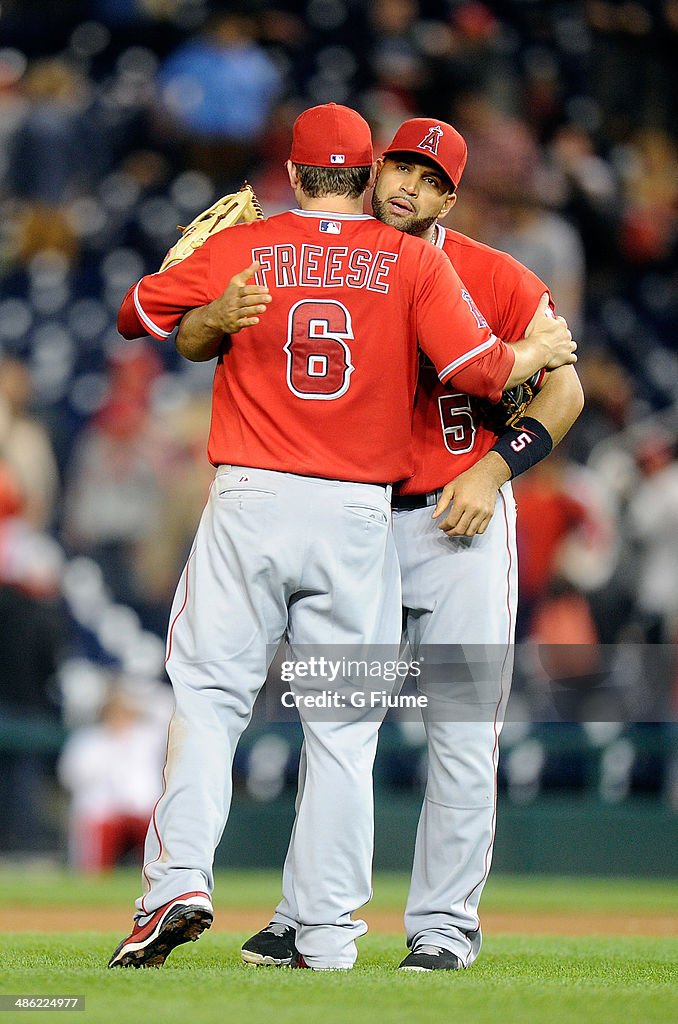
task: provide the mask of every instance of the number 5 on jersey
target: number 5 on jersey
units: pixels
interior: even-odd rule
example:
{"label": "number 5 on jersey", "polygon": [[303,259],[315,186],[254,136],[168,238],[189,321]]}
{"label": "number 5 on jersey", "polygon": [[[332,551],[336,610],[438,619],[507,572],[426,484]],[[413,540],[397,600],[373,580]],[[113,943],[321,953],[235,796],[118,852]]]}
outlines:
{"label": "number 5 on jersey", "polygon": [[318,301],[310,300],[301,300],[290,309],[288,320],[288,337],[284,349],[287,354],[287,382],[291,391],[300,399],[335,400],[347,392],[354,367],[351,361],[351,351],[346,342],[354,339],[350,313],[343,304],[335,300]]}
{"label": "number 5 on jersey", "polygon": [[461,393],[450,393],[438,398],[439,411],[445,448],[452,454],[457,455],[470,452],[473,448],[476,430],[471,409],[469,396]]}

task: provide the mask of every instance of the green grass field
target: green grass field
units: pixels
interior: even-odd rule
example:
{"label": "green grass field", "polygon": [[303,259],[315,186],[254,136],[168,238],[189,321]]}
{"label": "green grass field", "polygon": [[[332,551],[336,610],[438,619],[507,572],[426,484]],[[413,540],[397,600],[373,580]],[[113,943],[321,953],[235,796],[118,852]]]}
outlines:
{"label": "green grass field", "polygon": [[[121,872],[103,881],[81,880],[62,872],[0,871],[0,906],[63,908],[64,932],[5,934],[0,935],[0,993],[18,995],[85,995],[85,1012],[61,1012],[58,1018],[109,1024],[143,1021],[152,1024],[213,1024],[297,1024],[354,1022],[376,1024],[440,1024],[458,1017],[466,1024],[585,1024],[668,1024],[678,1019],[678,939],[623,934],[618,937],[486,934],[482,955],[467,973],[400,974],[395,967],[405,952],[403,937],[371,931],[360,941],[360,957],[355,970],[347,974],[247,968],[239,960],[239,947],[249,932],[208,931],[198,943],[177,948],[161,971],[107,971],[106,960],[122,935],[112,931],[68,932],[68,907],[101,907],[102,914],[131,907],[138,883],[137,872]],[[658,881],[496,878],[489,881],[483,904],[486,913],[511,911],[549,915],[567,912],[611,914],[614,920],[625,922],[627,914],[678,914],[678,883]],[[218,918],[228,918],[228,909],[259,909],[264,923],[278,891],[277,874],[241,873],[219,875],[214,899]],[[374,909],[400,911],[407,887],[404,875],[379,875],[375,881]],[[9,1011],[0,1020],[24,1018],[28,1011]]]}

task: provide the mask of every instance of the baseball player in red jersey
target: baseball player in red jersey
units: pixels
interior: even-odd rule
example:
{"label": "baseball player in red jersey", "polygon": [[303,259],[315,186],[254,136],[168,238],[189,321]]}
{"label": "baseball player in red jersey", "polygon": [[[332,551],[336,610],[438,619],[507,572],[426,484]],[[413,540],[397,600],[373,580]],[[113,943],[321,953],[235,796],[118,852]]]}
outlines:
{"label": "baseball player in red jersey", "polygon": [[[542,365],[572,361],[574,346],[567,330],[541,330],[511,348],[498,340],[475,312],[448,260],[433,247],[362,214],[362,196],[371,176],[372,152],[369,126],[354,110],[330,104],[305,111],[295,123],[288,173],[301,209],[215,235],[185,260],[136,283],[123,299],[118,322],[122,335],[166,338],[188,310],[194,309],[192,342],[177,347],[193,360],[217,357],[208,453],[217,475],[171,610],[166,663],[177,703],[170,731],[163,793],[153,813],[146,841],[143,897],[137,901],[136,926],[115,951],[108,966],[160,966],[175,945],[196,938],[212,922],[213,857],[230,809],[232,757],[283,633],[292,645],[398,643],[401,591],[390,528],[390,483],[411,473],[410,420],[416,375],[417,337],[444,381],[455,380],[483,395],[498,396],[508,381],[524,379]],[[304,967],[348,970],[357,956],[355,940],[367,927],[351,914],[369,898],[372,843],[371,773],[379,724],[371,712],[332,722],[314,720],[301,710],[309,775],[298,807],[297,832],[303,839],[297,859],[297,945]],[[227,340],[214,316],[233,277],[242,266],[258,267],[258,281],[274,298],[263,321]]]}
{"label": "baseball player in red jersey", "polygon": [[[465,644],[472,660],[480,650],[491,651],[482,679],[476,679],[484,704],[469,711],[464,684],[466,664],[456,682],[453,665],[447,665],[445,684],[429,688],[430,703],[423,711],[428,747],[428,786],[418,828],[411,885],[404,919],[411,952],[400,965],[403,970],[465,969],[477,956],[482,942],[478,906],[491,863],[495,826],[498,741],[510,688],[517,599],[515,508],[509,479],[549,452],[574,422],[584,403],[575,368],[566,365],[550,374],[522,422],[502,439],[483,425],[467,392],[440,386],[429,360],[423,360],[414,411],[414,473],[401,484],[393,498],[394,530],[401,569],[406,636],[415,659],[432,649]],[[515,259],[437,223],[456,203],[456,189],[466,161],[466,144],[451,125],[428,119],[414,119],[402,125],[378,165],[380,170],[373,197],[375,216],[402,231],[415,233],[446,253],[493,332],[509,341],[519,339],[547,290],[543,282]],[[296,925],[295,886],[297,872],[296,847],[288,853],[283,879],[283,897],[269,926],[243,944],[242,959],[256,965],[283,965],[293,960]]]}

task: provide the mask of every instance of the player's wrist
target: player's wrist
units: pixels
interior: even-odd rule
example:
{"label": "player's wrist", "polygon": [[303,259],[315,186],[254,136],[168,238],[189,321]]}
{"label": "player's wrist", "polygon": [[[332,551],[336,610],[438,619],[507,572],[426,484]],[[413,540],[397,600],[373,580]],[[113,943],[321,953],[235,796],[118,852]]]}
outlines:
{"label": "player's wrist", "polygon": [[209,361],[218,354],[223,339],[223,331],[209,328],[206,312],[207,306],[201,308],[189,311],[182,320],[175,341],[176,350],[185,358],[193,362]]}
{"label": "player's wrist", "polygon": [[214,300],[204,307],[203,322],[204,329],[211,337],[215,337],[230,333],[234,326],[229,322],[230,312],[228,309],[224,309],[221,298]]}
{"label": "player's wrist", "polygon": [[537,334],[523,339],[510,346],[514,355],[514,364],[510,374],[503,387],[504,392],[526,381],[545,366],[551,355],[550,347],[541,340]]}
{"label": "player's wrist", "polygon": [[485,474],[498,489],[512,477],[511,469],[506,460],[501,453],[491,448],[477,464],[477,468],[484,470]]}
{"label": "player's wrist", "polygon": [[510,473],[510,478],[514,478],[544,459],[549,455],[553,448],[553,440],[547,428],[538,420],[532,417],[526,416],[516,421],[506,432],[499,437],[488,453],[500,457],[506,465]]}

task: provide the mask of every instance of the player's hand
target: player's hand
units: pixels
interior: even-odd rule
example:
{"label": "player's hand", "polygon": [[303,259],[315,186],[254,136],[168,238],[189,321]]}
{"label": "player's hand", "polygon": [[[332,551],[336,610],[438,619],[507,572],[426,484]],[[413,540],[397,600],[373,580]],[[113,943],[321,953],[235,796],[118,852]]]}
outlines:
{"label": "player's hand", "polygon": [[525,332],[525,336],[543,349],[544,357],[544,367],[550,371],[562,365],[572,364],[577,361],[576,351],[577,345],[573,340],[566,321],[562,316],[554,317],[549,310],[549,298],[548,293],[544,293],[541,298],[538,307]]}
{"label": "player's hand", "polygon": [[235,334],[243,328],[258,324],[260,316],[264,313],[272,298],[266,287],[247,283],[260,269],[260,264],[255,261],[252,265],[232,277],[223,294],[210,305],[210,320],[225,334]]}
{"label": "player's hand", "polygon": [[510,472],[505,462],[495,453],[490,452],[471,468],[446,485],[433,513],[433,518],[438,520],[437,526],[448,536],[464,536],[471,537],[484,534],[494,514],[498,490],[510,477]]}

